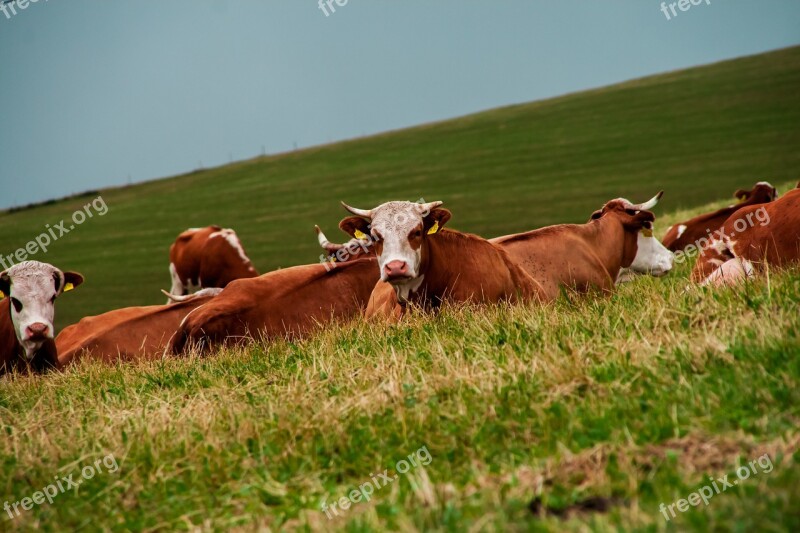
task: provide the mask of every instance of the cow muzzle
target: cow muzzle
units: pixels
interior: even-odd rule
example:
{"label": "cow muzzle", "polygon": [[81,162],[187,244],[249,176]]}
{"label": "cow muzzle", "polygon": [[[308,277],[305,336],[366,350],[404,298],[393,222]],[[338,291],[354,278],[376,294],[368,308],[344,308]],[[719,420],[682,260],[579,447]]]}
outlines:
{"label": "cow muzzle", "polygon": [[25,329],[25,334],[26,340],[35,342],[48,340],[48,339],[52,338],[50,327],[46,324],[39,322],[28,325]]}
{"label": "cow muzzle", "polygon": [[383,276],[384,280],[390,283],[399,283],[408,281],[414,277],[410,270],[407,262],[400,260],[393,260],[386,263],[383,268]]}

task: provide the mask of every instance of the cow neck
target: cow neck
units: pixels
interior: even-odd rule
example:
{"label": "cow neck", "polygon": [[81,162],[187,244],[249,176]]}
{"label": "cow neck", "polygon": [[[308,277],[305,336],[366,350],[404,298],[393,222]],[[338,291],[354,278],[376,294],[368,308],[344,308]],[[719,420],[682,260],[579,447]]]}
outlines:
{"label": "cow neck", "polygon": [[637,247],[637,233],[626,231],[619,219],[611,213],[603,216],[589,225],[592,230],[590,236],[593,242],[592,248],[596,251],[598,259],[609,275],[615,280],[621,268],[630,266],[635,258]]}
{"label": "cow neck", "polygon": [[406,285],[410,288],[408,298],[415,294],[424,294],[430,298],[442,298],[451,289],[454,281],[465,275],[479,274],[471,271],[474,264],[472,256],[468,255],[481,252],[472,248],[484,241],[492,250],[497,250],[494,246],[476,236],[450,230],[444,230],[424,239],[422,246],[422,259],[418,278]]}

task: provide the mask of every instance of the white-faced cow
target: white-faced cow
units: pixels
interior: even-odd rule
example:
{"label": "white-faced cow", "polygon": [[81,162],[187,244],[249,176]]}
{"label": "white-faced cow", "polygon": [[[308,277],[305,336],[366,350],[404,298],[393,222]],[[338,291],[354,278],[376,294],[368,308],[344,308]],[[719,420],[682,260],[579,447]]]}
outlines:
{"label": "white-faced cow", "polygon": [[366,312],[366,317],[377,316],[393,319],[401,318],[407,302],[435,308],[445,301],[486,303],[543,300],[542,288],[509,257],[505,250],[475,235],[442,229],[451,217],[451,212],[440,207],[443,202],[419,203],[396,201],[385,203],[371,210],[358,209],[342,204],[353,216],[340,221],[340,229],[354,237],[363,234],[372,236],[381,280],[376,286]]}
{"label": "white-faced cow", "polygon": [[35,261],[27,261],[18,264],[0,274],[0,290],[6,298],[0,301],[0,374],[16,370],[20,371],[31,370],[38,372],[58,367],[57,352],[54,340],[54,305],[56,298],[64,292],[78,286],[84,281],[80,274],[72,272],[64,272],[48,264]]}
{"label": "white-faced cow", "polygon": [[725,222],[707,247],[703,248],[692,273],[692,280],[705,285],[717,286],[735,284],[756,274],[767,266],[779,267],[800,262],[800,189],[793,189],[774,202],[752,206],[739,210]]}
{"label": "white-faced cow", "polygon": [[739,203],[708,213],[693,218],[670,227],[661,242],[672,252],[682,251],[691,245],[697,246],[697,242],[705,242],[716,231],[737,211],[751,206],[774,201],[778,195],[777,190],[767,182],[759,182],[749,191],[740,189],[735,192],[734,196],[739,199]]}
{"label": "white-faced cow", "polygon": [[172,245],[170,249],[170,271],[172,282],[170,293],[178,296],[188,294],[202,288],[223,288],[234,279],[257,277],[258,273],[245,252],[235,232],[230,229],[223,229],[218,226],[208,226],[210,227],[190,229],[182,233]]}

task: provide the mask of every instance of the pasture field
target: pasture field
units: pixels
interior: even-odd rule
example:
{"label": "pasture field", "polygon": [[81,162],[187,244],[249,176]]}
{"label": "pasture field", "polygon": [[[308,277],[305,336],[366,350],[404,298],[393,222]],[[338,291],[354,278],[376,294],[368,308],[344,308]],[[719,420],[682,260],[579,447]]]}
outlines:
{"label": "pasture field", "polygon": [[[742,287],[715,291],[689,286],[687,264],[664,279],[639,278],[609,298],[582,299],[566,294],[552,307],[449,308],[437,316],[415,315],[401,325],[388,328],[356,321],[333,326],[304,341],[265,344],[200,359],[192,358],[110,367],[87,362],[55,376],[6,380],[0,390],[0,461],[4,475],[0,496],[13,502],[47,486],[112,454],[118,470],[104,469],[79,487],[12,520],[2,516],[3,529],[82,530],[269,530],[612,531],[797,531],[800,526],[800,312],[800,268],[775,274]],[[424,447],[427,451],[416,468],[329,520],[321,509],[388,470],[390,479],[398,462]],[[659,511],[660,504],[669,505],[727,474],[733,482],[737,468],[759,459],[754,475],[667,522]],[[536,500],[541,510],[534,515],[529,506]]]}
{"label": "pasture field", "polygon": [[[800,268],[778,272],[738,288],[713,291],[688,284],[689,265],[679,265],[667,278],[639,278],[609,297],[581,298],[566,293],[553,306],[450,307],[434,317],[416,314],[393,328],[355,320],[331,326],[303,341],[262,344],[209,356],[110,366],[84,362],[58,375],[0,378],[0,503],[15,503],[70,475],[78,481],[84,468],[95,466],[94,477],[13,519],[0,509],[0,530],[89,531],[256,530],[629,531],[800,531]],[[121,306],[162,301],[157,289],[168,285],[166,248],[181,229],[213,222],[236,228],[260,270],[312,261],[319,255],[311,228],[317,222],[334,238],[340,198],[361,207],[389,198],[444,200],[454,214],[453,227],[492,236],[563,221],[583,221],[606,200],[621,195],[641,202],[662,188],[668,192],[658,209],[660,232],[677,220],[730,202],[733,190],[766,178],[784,192],[798,180],[800,47],[393,133],[262,159],[102,193],[111,210],[64,237],[41,259],[86,274],[86,285],[58,300],[61,326],[87,314]],[[0,242],[10,251],[34,237],[47,222],[63,219],[92,196],[0,216]],[[329,521],[322,509],[383,473],[424,446],[430,458]],[[668,521],[659,510],[711,483],[764,456],[770,463],[745,480]],[[101,459],[113,456],[114,472]]]}
{"label": "pasture field", "polygon": [[[185,228],[215,224],[235,228],[259,271],[318,261],[319,253],[312,227],[318,223],[334,239],[343,213],[339,200],[364,209],[390,199],[445,201],[454,214],[451,227],[492,237],[562,222],[583,222],[607,200],[623,195],[639,203],[663,188],[667,193],[657,213],[692,207],[727,196],[764,178],[776,182],[797,180],[800,163],[800,47],[652,77],[544,101],[492,110],[453,120],[367,138],[258,159],[125,188],[101,191],[110,211],[103,217],[95,216],[53,244],[48,253],[36,257],[65,269],[80,271],[88,278],[84,287],[58,301],[59,329],[86,316],[125,306],[163,303],[159,289],[169,289],[168,247]],[[0,254],[10,254],[93,198],[88,196],[11,214],[0,214]]]}

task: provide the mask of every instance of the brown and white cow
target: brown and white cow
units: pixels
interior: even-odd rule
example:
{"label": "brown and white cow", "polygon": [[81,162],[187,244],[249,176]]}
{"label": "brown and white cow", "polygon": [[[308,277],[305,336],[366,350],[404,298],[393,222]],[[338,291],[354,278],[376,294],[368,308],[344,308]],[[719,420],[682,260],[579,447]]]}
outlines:
{"label": "brown and white cow", "polygon": [[173,305],[161,305],[118,309],[97,316],[85,317],[76,324],[66,327],[57,337],[55,341],[58,352],[59,367],[64,367],[83,358],[108,362],[144,360],[151,360],[161,358],[173,335],[189,312],[207,303],[223,289],[213,288],[202,290],[190,296],[173,297],[169,295],[171,300],[180,302]]}
{"label": "brown and white cow", "polygon": [[64,272],[48,264],[35,261],[25,261],[14,266],[0,274],[0,292],[7,297],[0,301],[0,374],[12,371],[32,370],[36,372],[58,367],[57,352],[54,340],[54,305],[56,298],[64,292],[79,286],[84,280],[80,274],[72,272]]}
{"label": "brown and white cow", "polygon": [[[560,225],[543,228],[529,232],[489,239],[504,249],[535,279],[548,289],[548,299],[555,298],[558,286],[566,286],[583,290],[591,286],[611,290],[611,279],[618,283],[630,280],[634,275],[643,274],[662,276],[669,272],[673,265],[673,254],[654,237],[652,222],[647,220],[626,227],[619,215],[627,208],[645,212],[655,206],[664,192],[645,203],[636,205],[625,199],[608,203],[604,209],[595,213],[594,218],[610,217],[601,223],[592,221],[585,225]],[[369,236],[359,232],[356,238],[345,244],[332,244],[317,226],[318,241],[330,256],[341,262],[368,253],[375,253],[374,240]],[[621,228],[636,235],[636,253],[632,262],[624,256],[626,241],[615,228]],[[649,219],[651,215],[640,216]]]}
{"label": "brown and white cow", "polygon": [[236,279],[257,277],[258,273],[245,252],[235,232],[231,229],[224,229],[218,226],[190,229],[182,233],[170,247],[170,272],[172,283],[170,293],[174,295],[185,295],[203,288],[224,288],[227,284]]}
{"label": "brown and white cow", "polygon": [[717,286],[734,284],[755,275],[767,266],[778,267],[800,262],[800,188],[792,190],[774,202],[751,206],[737,211],[722,226],[716,237],[702,250],[692,273],[692,280],[707,285]]}
{"label": "brown and white cow", "polygon": [[547,227],[524,233],[495,238],[490,241],[506,250],[511,258],[519,264],[536,280],[543,286],[548,299],[555,299],[563,286],[583,293],[593,288],[608,292],[612,291],[623,270],[660,276],[670,271],[673,265],[673,255],[654,238],[652,233],[655,216],[648,210],[655,206],[663,193],[659,193],[656,197],[642,204],[634,204],[623,198],[610,201],[592,215],[591,220],[585,224],[564,224]]}
{"label": "brown and white cow", "polygon": [[441,208],[442,202],[420,203],[396,201],[385,203],[371,210],[357,209],[343,204],[345,208],[355,216],[343,219],[339,224],[342,230],[354,237],[363,234],[373,237],[381,280],[368,306],[366,317],[377,316],[395,319],[401,317],[407,303],[436,308],[444,301],[485,303],[543,300],[542,288],[498,246],[478,236],[450,230],[442,229],[451,217],[450,211]]}
{"label": "brown and white cow", "polygon": [[700,215],[689,220],[675,225],[669,228],[661,243],[673,252],[685,250],[689,245],[695,245],[699,242],[706,240],[717,230],[737,211],[751,206],[774,201],[778,195],[777,190],[767,182],[759,182],[750,190],[737,190],[734,195],[740,202],[713,212]]}
{"label": "brown and white cow", "polygon": [[365,258],[335,265],[331,268],[322,264],[304,265],[277,270],[258,277],[233,281],[212,301],[187,315],[172,341],[170,351],[175,354],[185,353],[189,349],[196,348],[203,352],[215,347],[242,344],[256,339],[295,338],[301,337],[323,324],[359,316],[363,313],[372,290],[378,278],[375,258]]}

